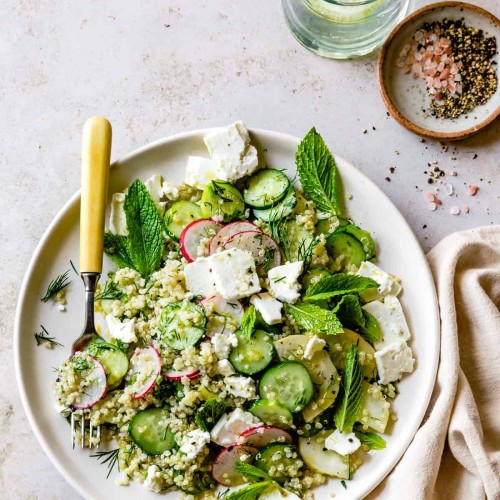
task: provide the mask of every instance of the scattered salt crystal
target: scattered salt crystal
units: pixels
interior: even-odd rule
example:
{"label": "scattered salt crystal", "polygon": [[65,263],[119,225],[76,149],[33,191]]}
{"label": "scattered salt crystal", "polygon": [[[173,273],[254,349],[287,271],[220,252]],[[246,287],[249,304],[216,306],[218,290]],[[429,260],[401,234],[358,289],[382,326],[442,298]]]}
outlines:
{"label": "scattered salt crystal", "polygon": [[462,211],[466,214],[468,214],[470,210],[468,206],[469,205],[463,205],[462,207]]}
{"label": "scattered salt crystal", "polygon": [[435,196],[433,193],[429,192],[427,193],[426,194],[426,199],[430,202],[434,202]]}
{"label": "scattered salt crystal", "polygon": [[447,194],[450,196],[453,194],[454,190],[453,186],[451,184],[447,183],[444,186]]}
{"label": "scattered salt crystal", "polygon": [[475,185],[471,185],[468,189],[468,194],[471,196],[475,196],[477,193],[479,189],[479,186]]}
{"label": "scattered salt crystal", "polygon": [[457,82],[461,81],[462,78],[460,73],[457,73],[454,77],[455,82]]}
{"label": "scattered salt crystal", "polygon": [[453,215],[459,215],[460,213],[460,208],[456,206],[450,208],[450,214]]}
{"label": "scattered salt crystal", "polygon": [[436,196],[434,198],[434,202],[438,205],[442,205],[442,201]]}
{"label": "scattered salt crystal", "polygon": [[437,207],[436,203],[432,202],[430,203],[429,204],[428,210],[429,209],[431,211],[435,211]]}

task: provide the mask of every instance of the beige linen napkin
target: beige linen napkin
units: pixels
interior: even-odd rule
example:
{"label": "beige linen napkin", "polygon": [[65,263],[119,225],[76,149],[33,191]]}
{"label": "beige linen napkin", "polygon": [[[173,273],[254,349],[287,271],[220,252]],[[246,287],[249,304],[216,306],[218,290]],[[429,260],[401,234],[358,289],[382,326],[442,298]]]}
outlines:
{"label": "beige linen napkin", "polygon": [[441,350],[437,381],[427,413],[421,426],[403,457],[389,476],[368,498],[390,500],[444,499],[463,500],[500,499],[500,233],[500,225],[456,233],[444,239],[427,255],[437,288],[441,319]]}

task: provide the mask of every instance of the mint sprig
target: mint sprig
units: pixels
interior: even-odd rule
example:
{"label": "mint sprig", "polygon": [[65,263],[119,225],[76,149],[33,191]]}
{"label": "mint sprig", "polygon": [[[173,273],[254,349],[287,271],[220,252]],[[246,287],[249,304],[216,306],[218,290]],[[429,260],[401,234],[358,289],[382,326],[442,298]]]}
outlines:
{"label": "mint sprig", "polygon": [[342,215],[342,206],[341,183],[334,158],[328,149],[321,136],[313,127],[301,142],[296,153],[296,163],[302,187],[307,198],[315,202],[317,208],[321,211],[338,215]]}
{"label": "mint sprig", "polygon": [[369,432],[365,432],[355,431],[356,437],[360,440],[362,444],[367,445],[370,450],[380,450],[385,449],[386,445],[386,441],[382,437],[375,433]]}
{"label": "mint sprig", "polygon": [[272,481],[271,477],[264,471],[259,468],[255,466],[242,461],[238,461],[235,466],[235,471],[244,476],[250,481],[257,481],[259,480]]}
{"label": "mint sprig", "polygon": [[255,328],[255,324],[257,319],[257,312],[254,306],[250,305],[245,311],[242,318],[240,327],[237,332],[238,335],[246,339],[250,339],[251,338]]}
{"label": "mint sprig", "polygon": [[351,430],[359,413],[361,407],[363,390],[362,386],[363,376],[358,357],[358,346],[353,343],[347,353],[340,388],[340,393],[334,416],[334,421],[337,428],[342,432]]}
{"label": "mint sprig", "polygon": [[343,332],[342,324],[340,322],[334,312],[322,308],[313,304],[301,303],[296,304],[287,304],[286,309],[287,311],[299,325],[303,330],[316,333],[322,333],[331,335],[335,335]]}
{"label": "mint sprig", "polygon": [[308,287],[304,299],[306,302],[326,299],[337,296],[361,292],[371,288],[376,288],[380,285],[375,281],[369,278],[341,273],[337,273],[325,277]]}
{"label": "mint sprig", "polygon": [[259,496],[273,484],[273,481],[264,481],[262,482],[254,483],[237,490],[227,496],[225,500],[257,500]]}

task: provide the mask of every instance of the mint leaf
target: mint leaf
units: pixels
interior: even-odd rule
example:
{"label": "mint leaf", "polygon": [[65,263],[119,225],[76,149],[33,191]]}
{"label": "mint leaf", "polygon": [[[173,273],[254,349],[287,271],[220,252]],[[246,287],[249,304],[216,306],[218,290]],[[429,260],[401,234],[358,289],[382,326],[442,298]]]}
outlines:
{"label": "mint leaf", "polygon": [[369,432],[363,432],[355,431],[355,434],[362,443],[368,446],[370,450],[383,450],[386,446],[386,441],[380,436],[375,433]]}
{"label": "mint leaf", "polygon": [[257,467],[242,461],[238,461],[235,466],[235,471],[239,473],[249,480],[272,480],[268,474],[264,471]]}
{"label": "mint leaf", "polygon": [[341,383],[339,397],[334,416],[334,421],[337,428],[342,432],[351,430],[354,424],[361,408],[363,391],[362,387],[363,377],[358,357],[358,345],[352,344],[347,353]]}
{"label": "mint leaf", "polygon": [[247,486],[237,490],[227,496],[225,500],[257,500],[260,495],[274,483],[271,481],[260,482],[251,484]]}
{"label": "mint leaf", "polygon": [[376,318],[366,310],[363,310],[363,314],[365,319],[365,324],[359,326],[359,332],[368,342],[372,344],[377,341],[381,339],[382,333],[380,326]]}
{"label": "mint leaf", "polygon": [[342,211],[341,188],[341,182],[338,173],[335,161],[319,133],[317,133],[316,128],[312,128],[300,143],[296,153],[296,163],[302,187],[307,197],[314,202],[320,211],[341,215]]}
{"label": "mint leaf", "polygon": [[113,234],[114,233],[106,232],[104,236],[104,251],[110,258],[117,267],[122,268],[126,267],[136,269],[129,253],[127,237]]}
{"label": "mint leaf", "polygon": [[123,206],[126,217],[128,233],[128,250],[135,269],[139,272],[146,278],[156,271],[160,264],[163,250],[162,223],[155,204],[145,186],[140,180],[135,180],[128,189]]}
{"label": "mint leaf", "polygon": [[237,333],[244,338],[249,339],[251,338],[254,330],[257,317],[256,310],[254,306],[250,305],[245,311],[242,318],[240,327]]}
{"label": "mint leaf", "polygon": [[343,325],[348,326],[365,326],[365,316],[358,295],[348,294],[342,297],[333,310]]}
{"label": "mint leaf", "polygon": [[334,312],[322,308],[312,304],[300,303],[295,305],[289,304],[286,305],[286,310],[294,319],[299,325],[304,330],[316,333],[321,333],[335,335],[343,332],[342,324],[340,322]]}
{"label": "mint leaf", "polygon": [[336,296],[354,293],[358,293],[370,288],[378,288],[379,284],[375,281],[366,277],[341,273],[337,273],[324,277],[319,281],[309,286],[306,292],[304,299],[306,302],[327,299]]}

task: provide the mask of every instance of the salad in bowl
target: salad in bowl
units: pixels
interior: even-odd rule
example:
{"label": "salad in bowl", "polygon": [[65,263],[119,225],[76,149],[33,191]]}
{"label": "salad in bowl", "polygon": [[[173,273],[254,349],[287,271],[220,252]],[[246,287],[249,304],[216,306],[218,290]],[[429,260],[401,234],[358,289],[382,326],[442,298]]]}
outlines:
{"label": "salad in bowl", "polygon": [[[397,394],[397,380],[413,371],[414,359],[409,343],[410,333],[398,296],[402,289],[399,278],[377,267],[377,247],[370,233],[356,225],[345,213],[340,178],[334,159],[319,134],[313,128],[301,142],[296,153],[297,179],[291,179],[276,165],[266,166],[241,121],[206,135],[207,157],[189,156],[184,183],[176,187],[160,174],[143,181],[136,179],[125,191],[113,194],[105,251],[116,267],[103,282],[96,297],[96,311],[105,317],[106,326],[92,342],[59,365],[53,388],[58,411],[65,417],[71,412],[101,427],[100,440],[113,443],[112,458],[120,470],[115,483],[125,486],[136,479],[152,492],[179,491],[186,497],[224,497],[228,499],[313,498],[314,488],[332,478],[347,482],[362,464],[366,455],[385,448],[384,433],[394,416],[390,404]],[[86,446],[97,437],[79,433],[76,438]]]}

